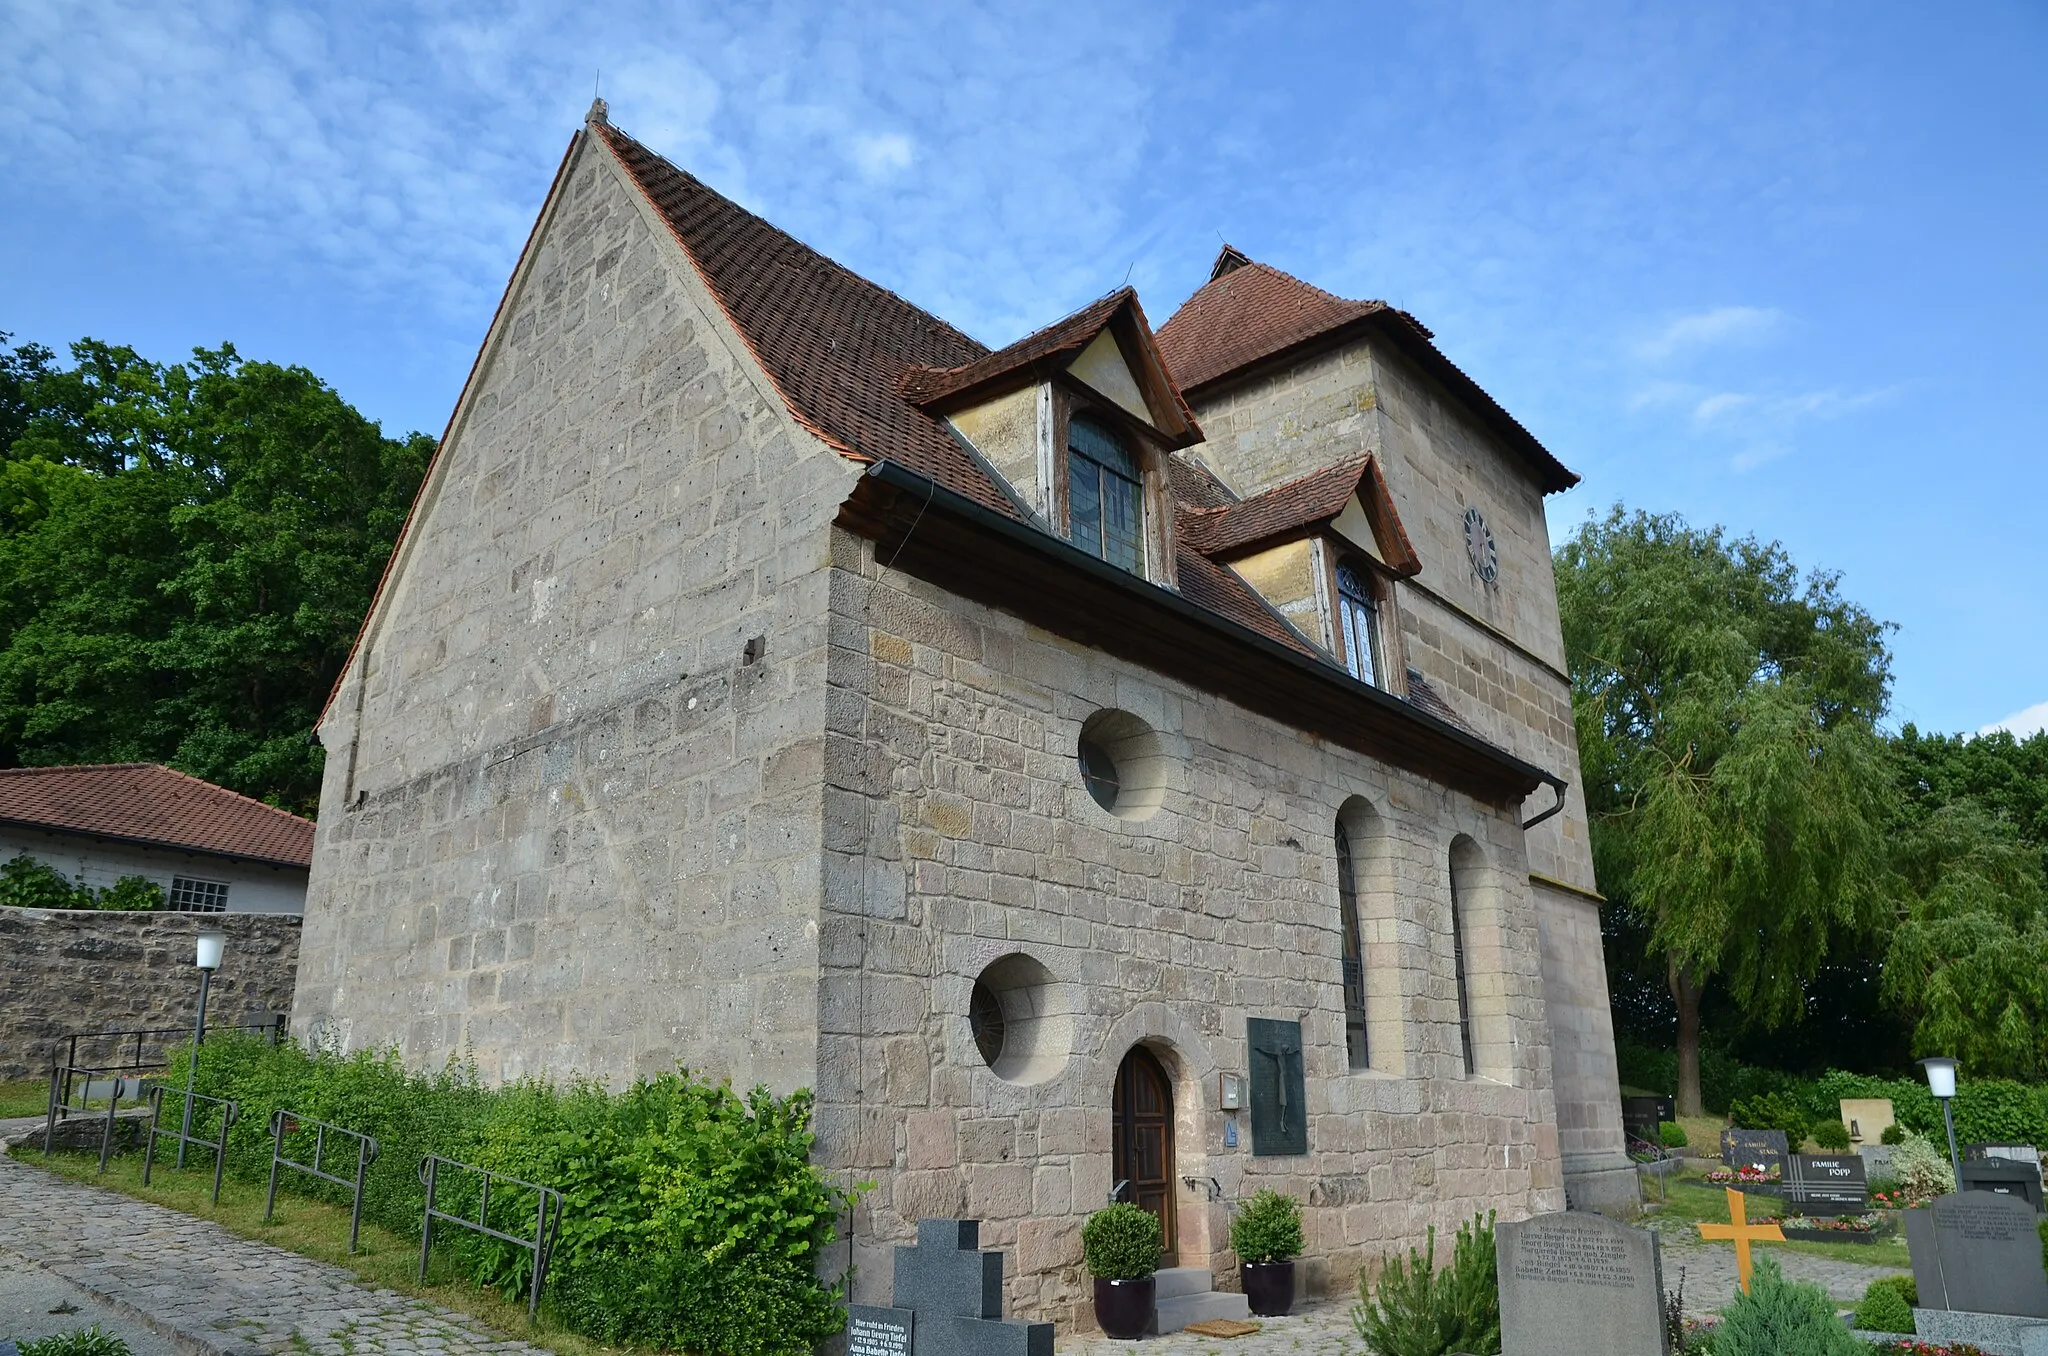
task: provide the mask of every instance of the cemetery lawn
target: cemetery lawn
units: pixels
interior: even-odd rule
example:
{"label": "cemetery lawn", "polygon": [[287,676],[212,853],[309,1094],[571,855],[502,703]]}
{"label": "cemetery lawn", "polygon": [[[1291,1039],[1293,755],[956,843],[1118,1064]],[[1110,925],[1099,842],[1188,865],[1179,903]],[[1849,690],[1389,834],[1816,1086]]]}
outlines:
{"label": "cemetery lawn", "polygon": [[552,1318],[544,1302],[538,1324],[528,1327],[525,1298],[511,1299],[454,1275],[444,1256],[434,1257],[426,1286],[417,1283],[419,1244],[364,1220],[360,1236],[361,1252],[348,1254],[349,1213],[347,1208],[295,1195],[280,1187],[272,1222],[262,1222],[266,1186],[224,1179],[218,1208],[211,1204],[212,1168],[177,1171],[158,1159],[147,1188],[142,1185],[142,1155],[138,1152],[114,1156],[104,1176],[97,1175],[97,1154],[60,1152],[48,1155],[21,1146],[11,1155],[21,1162],[212,1221],[232,1233],[330,1263],[354,1274],[362,1283],[425,1299],[471,1316],[499,1332],[567,1356],[598,1356],[619,1351],[567,1330]]}
{"label": "cemetery lawn", "polygon": [[[1668,1181],[1668,1201],[1647,1215],[1644,1222],[1660,1230],[1672,1244],[1733,1248],[1731,1243],[1704,1244],[1695,1227],[1701,1223],[1728,1223],[1726,1188],[1706,1183],[1698,1173],[1689,1171]],[[1755,1245],[1760,1249],[1803,1253],[1842,1262],[1909,1270],[1911,1260],[1902,1231],[1871,1244],[1790,1241]],[[1780,1198],[1753,1193],[1747,1197],[1748,1217],[1751,1222],[1782,1217],[1787,1209]]]}
{"label": "cemetery lawn", "polygon": [[41,1115],[47,1114],[49,1091],[49,1083],[47,1077],[0,1083],[0,1119]]}

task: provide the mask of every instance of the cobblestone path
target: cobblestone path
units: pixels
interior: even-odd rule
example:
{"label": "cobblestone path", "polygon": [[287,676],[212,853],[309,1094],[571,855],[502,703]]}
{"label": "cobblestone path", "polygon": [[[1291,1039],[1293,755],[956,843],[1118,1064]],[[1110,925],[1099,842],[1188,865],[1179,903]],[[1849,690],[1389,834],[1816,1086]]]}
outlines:
{"label": "cobblestone path", "polygon": [[208,1221],[57,1176],[0,1154],[0,1248],[21,1256],[189,1349],[232,1356],[471,1356],[475,1353],[543,1356],[542,1349],[490,1331],[468,1316],[395,1292],[367,1287],[339,1268],[233,1234]]}

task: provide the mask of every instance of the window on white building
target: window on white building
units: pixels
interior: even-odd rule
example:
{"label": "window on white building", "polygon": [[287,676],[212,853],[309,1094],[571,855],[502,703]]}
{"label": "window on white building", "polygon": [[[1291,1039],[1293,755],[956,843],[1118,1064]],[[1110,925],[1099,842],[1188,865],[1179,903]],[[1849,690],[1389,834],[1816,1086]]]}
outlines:
{"label": "window on white building", "polygon": [[220,913],[226,910],[229,887],[227,883],[180,877],[175,877],[172,883],[167,907],[173,911],[201,913]]}

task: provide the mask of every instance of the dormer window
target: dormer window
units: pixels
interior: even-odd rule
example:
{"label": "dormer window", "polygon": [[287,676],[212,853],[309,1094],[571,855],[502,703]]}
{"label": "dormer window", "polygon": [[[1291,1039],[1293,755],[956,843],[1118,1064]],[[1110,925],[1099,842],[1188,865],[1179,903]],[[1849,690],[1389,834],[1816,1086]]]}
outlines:
{"label": "dormer window", "polygon": [[1348,562],[1337,565],[1339,643],[1344,664],[1352,676],[1368,684],[1379,685],[1379,631],[1378,608],[1370,580],[1354,564]]}
{"label": "dormer window", "polygon": [[1082,414],[1068,420],[1069,482],[1069,536],[1073,544],[1122,569],[1142,575],[1144,566],[1144,498],[1142,474],[1137,460],[1121,437],[1099,422]]}

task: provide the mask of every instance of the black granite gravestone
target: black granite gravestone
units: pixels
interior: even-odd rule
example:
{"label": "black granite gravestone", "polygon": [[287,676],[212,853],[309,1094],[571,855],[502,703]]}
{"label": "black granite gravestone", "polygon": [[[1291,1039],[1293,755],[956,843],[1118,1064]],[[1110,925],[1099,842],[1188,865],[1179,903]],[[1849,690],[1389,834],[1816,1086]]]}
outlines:
{"label": "black granite gravestone", "polygon": [[1783,1174],[1783,1195],[1789,1205],[1812,1217],[1863,1213],[1870,1208],[1865,1164],[1859,1155],[1850,1154],[1830,1156],[1791,1154]]}
{"label": "black granite gravestone", "polygon": [[850,1305],[847,1356],[1053,1356],[1054,1332],[1051,1323],[1023,1323],[1001,1319],[1003,1254],[978,1250],[978,1221],[949,1219],[919,1220],[917,1245],[895,1247],[892,1307]]}
{"label": "black granite gravestone", "polygon": [[1670,1097],[1658,1095],[1622,1097],[1622,1118],[1625,1132],[1652,1143],[1659,1143],[1661,1126],[1664,1122],[1676,1120],[1675,1101]]}
{"label": "black granite gravestone", "polygon": [[2038,1166],[2022,1161],[1996,1157],[1965,1159],[1961,1164],[1962,1173],[1960,1186],[1963,1191],[1984,1191],[2024,1200],[2038,1215],[2043,1209],[2042,1177]]}
{"label": "black granite gravestone", "polygon": [[1790,1149],[1785,1134],[1782,1130],[1755,1130],[1730,1128],[1723,1131],[1721,1138],[1721,1162],[1730,1167],[1778,1168],[1782,1173]]}

